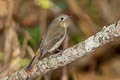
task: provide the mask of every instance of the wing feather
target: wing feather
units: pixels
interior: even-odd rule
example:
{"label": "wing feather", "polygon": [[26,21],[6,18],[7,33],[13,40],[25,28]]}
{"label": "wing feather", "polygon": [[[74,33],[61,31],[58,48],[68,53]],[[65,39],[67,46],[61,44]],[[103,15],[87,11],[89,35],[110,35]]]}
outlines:
{"label": "wing feather", "polygon": [[41,41],[40,46],[41,51],[41,55],[43,55],[49,51],[52,47],[64,37],[65,33],[65,28],[61,26],[56,26],[58,25],[54,26],[56,25],[53,26],[53,25],[49,27],[48,30],[44,35]]}

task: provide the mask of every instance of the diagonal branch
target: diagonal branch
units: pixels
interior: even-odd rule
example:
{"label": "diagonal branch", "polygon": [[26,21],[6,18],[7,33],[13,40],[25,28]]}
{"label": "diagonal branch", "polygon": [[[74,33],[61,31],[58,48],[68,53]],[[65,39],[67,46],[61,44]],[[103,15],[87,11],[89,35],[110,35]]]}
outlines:
{"label": "diagonal branch", "polygon": [[[74,45],[74,46],[67,49],[63,51],[51,56],[47,58],[45,58],[37,63],[38,64],[34,65],[33,70],[34,71],[30,73],[29,76],[32,79],[37,76],[40,76],[44,74],[49,72],[49,71],[53,70],[62,66],[64,66],[79,58],[81,58],[83,56],[88,54],[88,53],[92,54],[89,52],[92,52],[97,48],[109,42],[113,41],[113,39],[119,37],[120,35],[120,21],[119,21],[115,24],[113,24],[106,27],[104,25],[104,27],[101,31],[90,37],[86,40],[82,42],[78,43],[80,44]],[[26,73],[24,69],[21,70],[16,72],[8,76],[1,79],[0,80],[26,80],[28,78],[28,74]]]}

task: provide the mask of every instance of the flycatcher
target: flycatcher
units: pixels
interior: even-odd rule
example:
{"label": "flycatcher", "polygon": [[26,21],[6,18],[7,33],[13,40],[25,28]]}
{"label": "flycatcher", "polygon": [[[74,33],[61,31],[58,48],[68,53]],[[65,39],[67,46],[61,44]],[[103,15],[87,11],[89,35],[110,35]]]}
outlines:
{"label": "flycatcher", "polygon": [[70,16],[63,14],[60,15],[52,21],[52,22],[49,26],[47,30],[42,37],[41,41],[40,42],[39,48],[37,50],[35,55],[28,66],[27,65],[26,71],[28,71],[32,69],[33,65],[37,62],[39,61],[37,60],[40,60],[43,56],[49,52],[51,52],[58,48],[62,43],[65,38],[67,32],[67,28],[69,27]]}

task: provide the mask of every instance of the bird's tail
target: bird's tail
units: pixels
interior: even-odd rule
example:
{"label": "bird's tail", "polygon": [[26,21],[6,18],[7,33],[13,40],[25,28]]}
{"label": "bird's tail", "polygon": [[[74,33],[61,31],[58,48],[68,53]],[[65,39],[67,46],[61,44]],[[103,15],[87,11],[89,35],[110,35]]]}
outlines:
{"label": "bird's tail", "polygon": [[26,72],[30,71],[32,69],[33,65],[37,63],[38,62],[38,58],[40,55],[40,49],[38,49],[35,56],[33,58],[29,64],[26,69]]}
{"label": "bird's tail", "polygon": [[26,72],[30,71],[32,68],[35,62],[35,60],[36,56],[35,55],[29,64],[26,69]]}

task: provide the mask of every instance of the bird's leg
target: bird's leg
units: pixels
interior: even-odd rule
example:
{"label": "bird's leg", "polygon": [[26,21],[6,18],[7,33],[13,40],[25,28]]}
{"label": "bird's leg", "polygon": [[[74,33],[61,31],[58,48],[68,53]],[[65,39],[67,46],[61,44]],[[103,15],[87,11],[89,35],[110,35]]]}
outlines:
{"label": "bird's leg", "polygon": [[64,50],[56,49],[56,51],[62,52]]}
{"label": "bird's leg", "polygon": [[[65,50],[66,49],[61,50],[59,49],[55,49],[56,51],[61,52]],[[51,52],[48,52],[48,56],[52,55],[54,52],[55,51]]]}
{"label": "bird's leg", "polygon": [[66,48],[62,50],[59,49],[55,49],[60,52],[61,52],[65,50]]}

